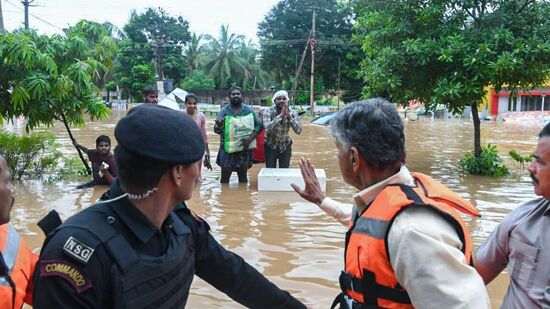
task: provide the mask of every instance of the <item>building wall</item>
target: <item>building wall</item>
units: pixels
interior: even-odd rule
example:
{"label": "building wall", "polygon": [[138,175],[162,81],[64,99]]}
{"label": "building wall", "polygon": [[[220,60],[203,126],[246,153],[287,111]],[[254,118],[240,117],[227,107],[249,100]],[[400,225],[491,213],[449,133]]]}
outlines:
{"label": "building wall", "polygon": [[[503,112],[521,111],[525,109],[527,102],[530,101],[527,97],[535,97],[535,101],[539,102],[540,108],[538,107],[534,110],[550,110],[550,104],[548,104],[550,100],[550,80],[541,87],[538,87],[528,91],[520,91],[517,95],[517,104],[509,110],[509,103],[510,92],[506,90],[502,90],[496,93],[494,87],[487,87],[487,95],[485,100],[489,108],[489,114],[495,116]],[[544,109],[542,106],[542,102],[544,102]]]}
{"label": "building wall", "polygon": [[509,98],[504,96],[500,96],[502,97],[498,97],[498,110],[499,112],[503,112],[508,111],[508,102]]}
{"label": "building wall", "polygon": [[[198,98],[200,103],[217,104],[222,105],[228,102],[228,90],[185,90],[190,93],[194,93]],[[274,92],[267,90],[257,90],[255,91],[242,91],[243,102],[247,104],[260,105],[264,105],[269,102]]]}

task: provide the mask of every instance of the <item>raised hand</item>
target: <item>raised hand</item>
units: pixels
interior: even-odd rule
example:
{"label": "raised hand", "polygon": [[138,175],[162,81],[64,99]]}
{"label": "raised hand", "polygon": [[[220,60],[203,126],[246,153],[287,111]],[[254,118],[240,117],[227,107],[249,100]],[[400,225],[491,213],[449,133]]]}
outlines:
{"label": "raised hand", "polygon": [[304,180],[305,187],[302,189],[296,184],[291,184],[292,188],[304,199],[317,205],[321,204],[325,197],[325,195],[322,190],[314,169],[314,167],[310,160],[303,157],[301,157],[300,162],[300,168],[302,176]]}

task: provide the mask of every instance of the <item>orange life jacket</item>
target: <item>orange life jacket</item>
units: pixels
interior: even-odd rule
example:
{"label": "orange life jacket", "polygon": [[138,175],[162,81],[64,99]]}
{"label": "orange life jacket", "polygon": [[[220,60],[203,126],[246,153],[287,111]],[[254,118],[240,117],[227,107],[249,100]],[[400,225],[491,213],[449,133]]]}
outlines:
{"label": "orange life jacket", "polygon": [[38,255],[32,252],[28,246],[24,242],[11,224],[0,225],[0,248],[2,260],[0,260],[0,278],[0,308],[14,308],[18,309],[22,307],[24,302],[28,304],[32,305],[32,278],[35,265],[38,259]]}
{"label": "orange life jacket", "polygon": [[413,308],[407,292],[400,286],[390,263],[387,239],[389,230],[393,221],[400,212],[409,207],[429,207],[437,211],[449,222],[454,226],[463,244],[462,249],[466,259],[467,263],[471,263],[471,254],[472,248],[471,239],[467,228],[456,210],[474,216],[479,216],[477,209],[470,203],[427,175],[416,173],[411,173],[417,185],[413,187],[402,185],[388,185],[375,198],[365,211],[356,218],[346,237],[345,268],[340,277],[340,285],[343,292],[341,303],[347,299],[348,303],[353,303],[352,308]]}

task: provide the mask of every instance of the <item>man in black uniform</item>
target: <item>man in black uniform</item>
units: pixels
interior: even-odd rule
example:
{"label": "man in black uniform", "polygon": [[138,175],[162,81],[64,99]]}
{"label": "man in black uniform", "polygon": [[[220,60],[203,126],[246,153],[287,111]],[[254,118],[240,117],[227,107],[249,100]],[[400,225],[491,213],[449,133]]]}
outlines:
{"label": "man in black uniform", "polygon": [[35,281],[33,299],[35,308],[181,308],[185,307],[194,273],[243,305],[254,308],[306,308],[303,304],[274,285],[237,255],[226,250],[210,236],[208,224],[192,215],[183,202],[191,197],[198,171],[198,162],[204,153],[204,144],[198,128],[191,118],[180,112],[159,105],[145,104],[134,108],[117,125],[114,132],[118,142],[115,154],[119,178],[119,192],[112,192],[116,197],[90,207],[70,218],[47,237],[34,276]]}

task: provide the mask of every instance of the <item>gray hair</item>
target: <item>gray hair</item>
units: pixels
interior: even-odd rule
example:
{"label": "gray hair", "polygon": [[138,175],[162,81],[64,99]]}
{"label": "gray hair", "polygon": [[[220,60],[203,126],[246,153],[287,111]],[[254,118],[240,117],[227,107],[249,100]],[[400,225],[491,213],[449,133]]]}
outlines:
{"label": "gray hair", "polygon": [[335,115],[331,122],[331,134],[346,150],[353,146],[358,149],[362,156],[368,163],[377,168],[383,168],[399,161],[403,162],[405,159],[405,142],[403,124],[393,104],[381,98],[375,98],[366,100],[354,102],[347,105]]}
{"label": "gray hair", "polygon": [[540,131],[539,135],[539,139],[541,139],[545,137],[550,136],[550,123],[548,123],[548,125],[547,123],[541,131]]}

